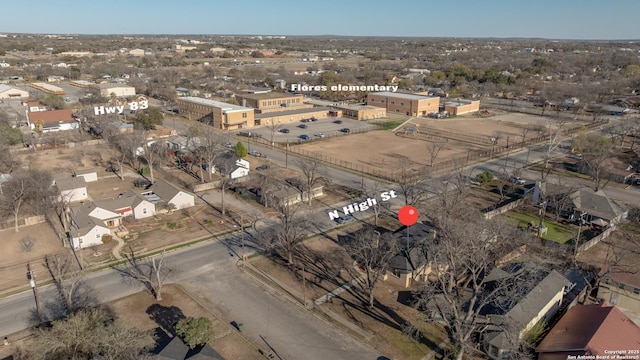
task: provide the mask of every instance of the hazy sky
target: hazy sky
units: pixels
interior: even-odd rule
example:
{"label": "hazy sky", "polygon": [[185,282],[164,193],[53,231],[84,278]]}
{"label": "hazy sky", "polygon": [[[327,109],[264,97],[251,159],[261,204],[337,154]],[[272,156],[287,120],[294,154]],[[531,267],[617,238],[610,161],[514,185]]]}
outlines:
{"label": "hazy sky", "polygon": [[271,35],[327,35],[457,37],[534,37],[558,39],[640,39],[640,0],[634,0],[430,0],[397,0],[393,1],[361,0],[239,0],[169,0],[108,0],[104,1],[84,0],[33,0],[29,1],[1,1],[0,32],[11,33],[102,34],[248,34]]}

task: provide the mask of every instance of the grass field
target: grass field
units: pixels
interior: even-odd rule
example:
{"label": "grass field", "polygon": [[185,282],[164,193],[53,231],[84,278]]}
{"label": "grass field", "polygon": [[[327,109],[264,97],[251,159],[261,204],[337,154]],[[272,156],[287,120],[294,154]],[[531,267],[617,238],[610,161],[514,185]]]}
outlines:
{"label": "grass field", "polygon": [[[543,224],[548,228],[547,232],[541,235],[541,238],[563,244],[569,242],[576,235],[574,230],[570,227],[547,220]],[[539,224],[539,217],[535,214],[512,211],[506,214],[512,223],[522,228],[526,228],[531,221],[535,224]]]}

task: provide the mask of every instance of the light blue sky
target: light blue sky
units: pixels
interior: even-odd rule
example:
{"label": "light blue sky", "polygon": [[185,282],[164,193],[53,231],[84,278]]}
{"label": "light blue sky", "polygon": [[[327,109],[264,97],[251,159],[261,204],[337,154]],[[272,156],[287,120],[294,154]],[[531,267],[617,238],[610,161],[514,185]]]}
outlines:
{"label": "light blue sky", "polygon": [[640,0],[634,0],[430,0],[397,0],[393,1],[363,0],[239,0],[170,0],[108,0],[104,1],[84,0],[32,0],[27,2],[17,1],[3,1],[0,5],[0,32],[10,33],[107,34],[229,34],[292,35],[414,36],[435,37],[510,37],[607,40],[612,39],[640,39]]}

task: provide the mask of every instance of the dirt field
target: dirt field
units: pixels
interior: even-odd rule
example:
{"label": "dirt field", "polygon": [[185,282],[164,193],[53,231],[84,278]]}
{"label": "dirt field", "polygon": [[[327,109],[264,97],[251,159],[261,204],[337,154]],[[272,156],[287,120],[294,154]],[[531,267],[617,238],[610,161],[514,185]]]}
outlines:
{"label": "dirt field", "polygon": [[[4,290],[18,286],[28,286],[28,281],[26,277],[26,268],[28,261],[36,274],[37,279],[43,281],[49,278],[48,274],[42,263],[45,255],[62,254],[69,254],[69,251],[65,248],[47,222],[39,224],[25,227],[21,227],[18,233],[14,232],[13,228],[0,231],[0,267],[0,289]],[[19,241],[28,235],[36,240],[31,252],[29,253],[20,249]]]}
{"label": "dirt field", "polygon": [[[498,136],[497,146],[506,146],[507,141],[514,143],[522,141],[523,137],[522,126],[532,127],[545,123],[545,119],[541,117],[521,114],[502,114],[480,118],[472,115],[440,120],[425,118],[416,118],[407,123],[405,127],[416,127],[422,133],[431,130],[444,131],[453,138],[446,139],[440,137],[421,135],[397,135],[390,131],[381,130],[307,143],[297,147],[305,152],[320,154],[330,162],[370,173],[374,171],[396,172],[403,166],[417,168],[431,165],[430,150],[435,142],[442,145],[433,163],[438,164],[456,158],[464,157],[469,151],[491,149],[491,136]],[[536,131],[530,130],[525,134],[526,140],[539,136]]]}

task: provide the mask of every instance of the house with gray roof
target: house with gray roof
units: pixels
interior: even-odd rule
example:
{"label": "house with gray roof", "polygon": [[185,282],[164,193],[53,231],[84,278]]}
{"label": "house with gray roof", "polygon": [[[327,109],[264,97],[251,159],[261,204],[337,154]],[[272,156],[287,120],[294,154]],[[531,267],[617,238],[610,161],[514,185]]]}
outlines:
{"label": "house with gray roof", "polygon": [[588,189],[583,189],[570,194],[570,201],[577,218],[583,213],[587,222],[592,222],[598,219],[604,220],[610,223],[615,223],[626,218],[628,212],[627,208],[611,199],[601,190],[595,191]]}
{"label": "house with gray roof", "polygon": [[231,179],[236,179],[244,177],[249,175],[250,168],[250,164],[247,160],[237,157],[232,151],[227,151],[216,156],[213,162],[212,173],[219,172],[224,173],[225,176]]}
{"label": "house with gray roof", "polygon": [[144,198],[153,203],[158,207],[158,205],[162,206],[166,206],[171,203],[175,206],[175,210],[191,207],[195,205],[195,197],[187,192],[180,189],[174,185],[162,179],[158,179],[155,183],[150,186],[146,191],[141,194]]}
{"label": "house with gray roof", "polygon": [[87,185],[84,177],[80,176],[75,177],[69,177],[59,178],[54,181],[54,184],[57,188],[59,193],[58,197],[58,201],[63,201],[68,203],[86,200],[88,199]]}
{"label": "house with gray roof", "polygon": [[[517,285],[530,290],[514,294],[499,304],[490,304],[481,310],[480,314],[488,323],[482,339],[482,348],[491,359],[505,359],[518,348],[520,342],[529,330],[541,321],[547,322],[558,312],[564,296],[564,287],[570,282],[565,277],[553,269],[543,277],[531,272],[531,277],[525,276],[531,284],[521,284]],[[496,269],[488,275],[487,283],[496,282],[512,275],[516,272],[529,271],[513,265],[510,269]]]}
{"label": "house with gray roof", "polygon": [[149,217],[156,214],[156,208],[154,204],[146,199],[140,194],[133,191],[129,191],[116,197],[87,202],[70,207],[70,227],[69,236],[72,246],[76,249],[102,244],[102,237],[106,235],[112,235],[112,233],[123,227],[125,218],[130,217],[137,220]]}

